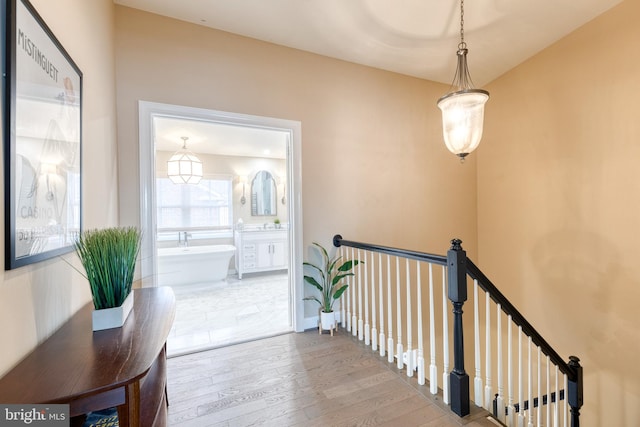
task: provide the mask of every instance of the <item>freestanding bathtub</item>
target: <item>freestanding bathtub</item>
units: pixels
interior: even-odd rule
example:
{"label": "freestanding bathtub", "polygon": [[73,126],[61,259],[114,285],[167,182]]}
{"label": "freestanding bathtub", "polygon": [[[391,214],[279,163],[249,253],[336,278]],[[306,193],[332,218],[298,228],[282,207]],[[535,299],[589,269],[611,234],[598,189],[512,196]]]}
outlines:
{"label": "freestanding bathtub", "polygon": [[158,286],[168,286],[221,281],[227,277],[230,261],[236,250],[234,245],[212,245],[210,246],[197,246],[162,248],[158,249]]}

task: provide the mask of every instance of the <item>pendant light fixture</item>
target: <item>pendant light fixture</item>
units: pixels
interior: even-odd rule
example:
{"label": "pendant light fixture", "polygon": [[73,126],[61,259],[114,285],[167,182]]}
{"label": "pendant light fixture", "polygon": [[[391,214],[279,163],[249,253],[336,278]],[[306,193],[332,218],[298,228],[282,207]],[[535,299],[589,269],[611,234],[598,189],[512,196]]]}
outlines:
{"label": "pendant light fixture", "polygon": [[467,46],[464,40],[464,0],[460,2],[460,41],[457,52],[457,69],[451,87],[451,91],[439,99],[437,103],[442,112],[444,141],[450,151],[460,157],[462,161],[470,153],[478,147],[483,133],[484,106],[489,98],[489,92],[481,89],[474,89],[467,65]]}
{"label": "pendant light fixture", "polygon": [[198,184],[202,178],[203,174],[202,163],[196,155],[187,150],[186,143],[189,137],[180,137],[183,141],[183,145],[182,149],[177,151],[169,160],[167,164],[168,176],[173,183],[180,184]]}

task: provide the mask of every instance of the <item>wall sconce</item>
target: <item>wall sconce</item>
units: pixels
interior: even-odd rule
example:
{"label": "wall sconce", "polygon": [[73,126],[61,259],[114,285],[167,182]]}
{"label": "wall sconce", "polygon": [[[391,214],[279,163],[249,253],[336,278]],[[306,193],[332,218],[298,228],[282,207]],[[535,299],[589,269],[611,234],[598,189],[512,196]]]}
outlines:
{"label": "wall sconce", "polygon": [[285,191],[286,187],[285,186],[286,180],[282,176],[278,176],[277,179],[277,183],[282,185],[282,193],[281,202],[284,206],[286,204],[286,200],[285,196],[286,192]]}
{"label": "wall sconce", "polygon": [[244,176],[238,176],[240,183],[242,183],[242,197],[240,198],[240,202],[242,205],[246,204],[245,189],[246,183],[248,179],[247,180],[247,176],[242,175]]}

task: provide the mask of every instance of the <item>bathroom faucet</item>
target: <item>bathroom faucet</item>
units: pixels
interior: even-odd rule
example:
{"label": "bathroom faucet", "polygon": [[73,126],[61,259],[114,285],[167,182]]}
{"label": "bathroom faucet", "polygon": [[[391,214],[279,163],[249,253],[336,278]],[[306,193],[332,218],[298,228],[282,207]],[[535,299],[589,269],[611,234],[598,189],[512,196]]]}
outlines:
{"label": "bathroom faucet", "polygon": [[185,231],[178,233],[179,238],[178,242],[178,246],[182,246],[187,247],[188,245],[188,238],[193,236],[191,234]]}

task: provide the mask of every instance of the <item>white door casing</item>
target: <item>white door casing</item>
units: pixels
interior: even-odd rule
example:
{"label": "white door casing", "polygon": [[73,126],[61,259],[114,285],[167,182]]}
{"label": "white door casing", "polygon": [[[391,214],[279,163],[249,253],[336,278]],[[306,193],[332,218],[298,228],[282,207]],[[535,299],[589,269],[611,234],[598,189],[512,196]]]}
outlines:
{"label": "white door casing", "polygon": [[289,212],[289,260],[290,305],[292,312],[293,329],[298,333],[304,330],[303,278],[302,267],[303,251],[302,220],[301,123],[297,121],[227,112],[143,101],[139,101],[140,209],[140,225],[143,235],[140,256],[140,267],[143,287],[156,286],[156,241],[155,237],[156,223],[155,198],[155,141],[153,117],[166,117],[204,120],[224,124],[281,131],[287,133],[287,155],[286,164],[288,181],[286,187],[287,208]]}

